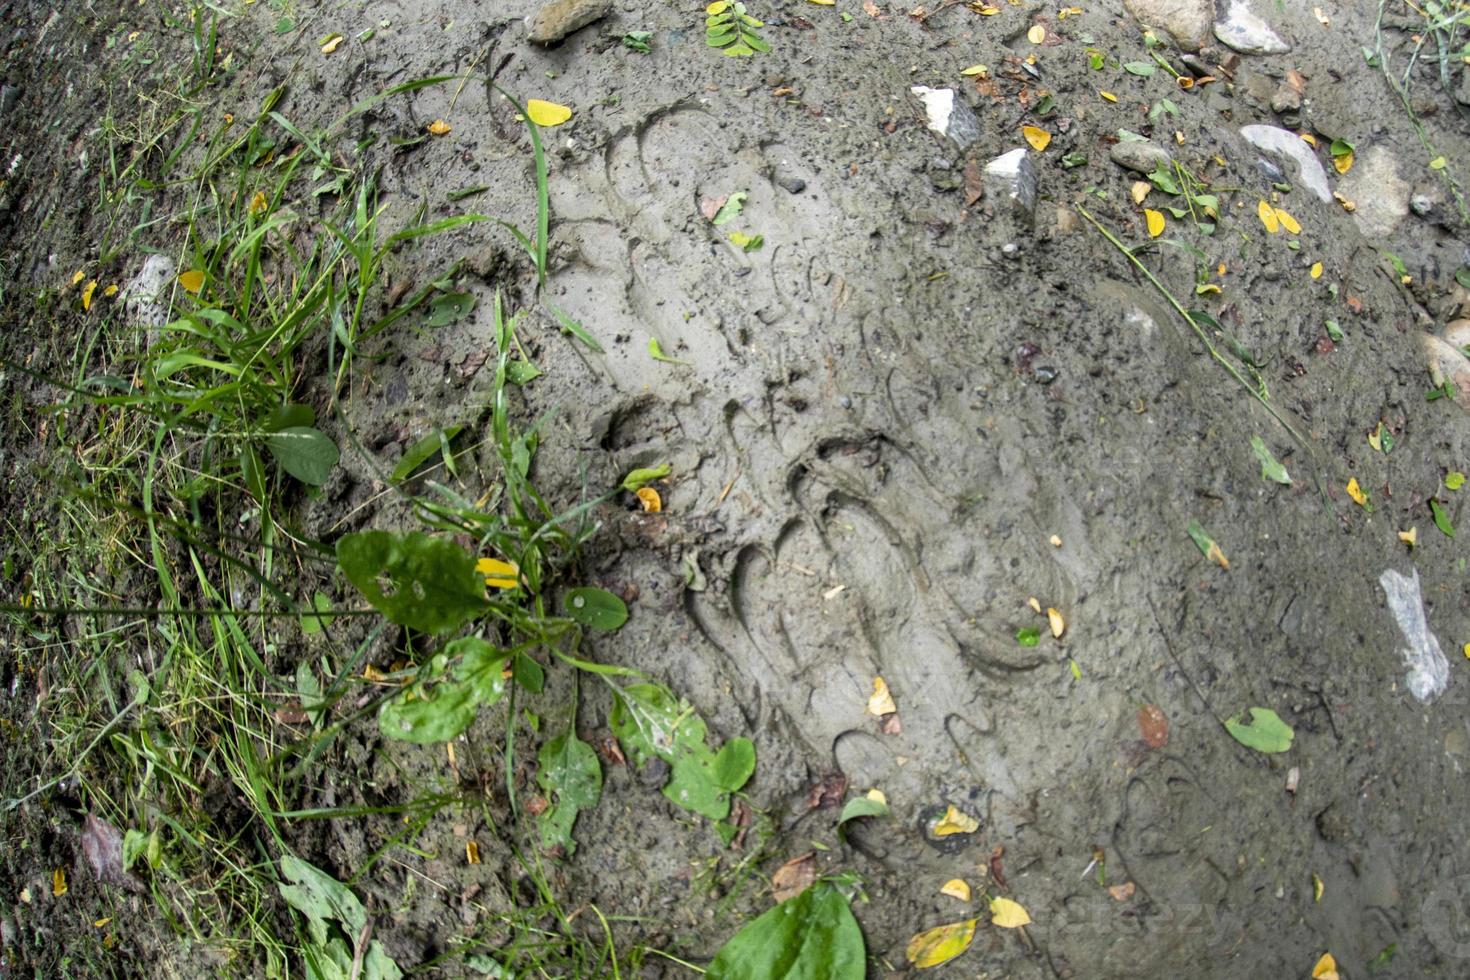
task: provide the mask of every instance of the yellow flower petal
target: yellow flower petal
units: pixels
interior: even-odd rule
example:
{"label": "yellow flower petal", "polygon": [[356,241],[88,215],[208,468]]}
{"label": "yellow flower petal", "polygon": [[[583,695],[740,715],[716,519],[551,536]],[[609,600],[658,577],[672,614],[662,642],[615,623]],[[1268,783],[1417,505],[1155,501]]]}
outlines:
{"label": "yellow flower petal", "polygon": [[1415,547],[1417,543],[1417,527],[1412,527],[1407,531],[1402,531],[1398,532],[1398,538],[1407,545],[1411,549]]}
{"label": "yellow flower petal", "polygon": [[976,832],[980,826],[979,821],[973,817],[950,804],[942,818],[932,827],[932,834],[936,837],[943,837],[958,834],[970,834]]}
{"label": "yellow flower petal", "polygon": [[66,873],[64,867],[57,867],[53,873],[53,884],[52,891],[53,897],[60,897],[64,895],[69,891],[68,887]]}
{"label": "yellow flower petal", "polygon": [[1339,975],[1334,957],[1329,952],[1323,954],[1314,966],[1311,976],[1314,980],[1339,980]]}
{"label": "yellow flower petal", "polygon": [[519,568],[513,563],[491,558],[485,557],[477,560],[476,571],[485,577],[486,585],[493,588],[504,589],[513,589],[519,586]]}
{"label": "yellow flower petal", "polygon": [[1367,496],[1361,488],[1355,477],[1351,478],[1346,486],[1346,491],[1356,504],[1362,507],[1366,507],[1368,500]]}
{"label": "yellow flower petal", "polygon": [[1323,273],[1323,264],[1319,261],[1311,265],[1310,275],[1313,280],[1320,278]]}
{"label": "yellow flower petal", "polygon": [[1150,238],[1157,238],[1165,229],[1166,222],[1163,214],[1157,210],[1151,209],[1145,209],[1144,213],[1146,220],[1148,233]]}
{"label": "yellow flower petal", "polygon": [[1350,170],[1354,163],[1355,157],[1352,151],[1333,157],[1333,163],[1335,168],[1339,174],[1345,174]]}
{"label": "yellow flower petal", "polygon": [[916,967],[922,969],[937,966],[955,958],[967,950],[972,943],[979,919],[970,919],[937,927],[917,934],[911,938],[906,950],[907,959]]}
{"label": "yellow flower petal", "polygon": [[560,125],[568,121],[572,116],[572,110],[568,107],[538,99],[529,99],[526,104],[526,113],[530,120],[538,126],[550,128]]}
{"label": "yellow flower petal", "polygon": [[435,136],[442,136],[448,134],[451,130],[451,126],[442,119],[436,119],[430,123],[426,127],[427,132]]}
{"label": "yellow flower petal", "polygon": [[1066,624],[1062,615],[1057,609],[1049,607],[1047,610],[1047,615],[1051,631],[1054,638],[1061,638],[1066,628]]}
{"label": "yellow flower petal", "polygon": [[1274,234],[1279,231],[1280,223],[1274,208],[1262,199],[1258,204],[1258,216],[1268,232]]}
{"label": "yellow flower petal", "polygon": [[84,311],[89,311],[92,301],[93,296],[98,285],[98,281],[94,279],[87,282],[81,293],[81,301]]}
{"label": "yellow flower petal", "polygon": [[72,278],[70,284],[74,286],[82,282],[85,277],[85,273],[83,269],[78,269],[74,274]]}
{"label": "yellow flower petal", "polygon": [[206,277],[202,270],[188,270],[178,275],[177,280],[180,286],[188,292],[197,294],[203,286]]}
{"label": "yellow flower petal", "polygon": [[993,925],[1003,928],[1017,928],[1030,924],[1032,920],[1023,906],[1009,899],[1001,897],[995,897],[990,900],[991,920]]}
{"label": "yellow flower petal", "polygon": [[896,704],[885,680],[881,677],[874,677],[873,684],[874,691],[867,702],[867,712],[880,717],[897,711]]}
{"label": "yellow flower petal", "polygon": [[1290,234],[1297,235],[1301,233],[1301,227],[1297,221],[1288,213],[1284,210],[1279,208],[1273,208],[1273,211],[1281,226]]}
{"label": "yellow flower petal", "polygon": [[971,899],[972,893],[969,884],[962,879],[956,878],[948,881],[941,887],[940,893],[968,903]]}
{"label": "yellow flower petal", "polygon": [[1051,134],[1045,130],[1031,125],[1024,125],[1022,129],[1024,138],[1031,147],[1039,152],[1044,151],[1049,144],[1052,138]]}
{"label": "yellow flower petal", "polygon": [[1118,101],[1117,96],[1110,91],[1100,90],[1099,93],[1100,97],[1107,101],[1114,103]]}

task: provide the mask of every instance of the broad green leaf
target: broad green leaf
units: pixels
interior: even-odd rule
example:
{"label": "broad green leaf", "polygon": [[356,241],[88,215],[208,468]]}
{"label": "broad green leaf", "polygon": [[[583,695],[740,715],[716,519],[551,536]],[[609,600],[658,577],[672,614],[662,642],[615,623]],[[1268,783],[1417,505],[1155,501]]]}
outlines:
{"label": "broad green leaf", "polygon": [[676,755],[676,745],[704,744],[706,728],[702,719],[685,703],[660,684],[634,684],[617,690],[609,724],[637,768],[655,756],[671,763]]}
{"label": "broad green leaf", "polygon": [[1455,530],[1448,512],[1436,499],[1430,498],[1429,504],[1436,527],[1449,538],[1454,538]]}
{"label": "broad green leaf", "polygon": [[291,426],[283,429],[271,436],[266,445],[267,449],[288,474],[309,485],[318,486],[324,484],[337,464],[340,454],[337,445],[320,430],[301,426]]}
{"label": "broad green leaf", "polygon": [[912,937],[906,948],[906,958],[918,969],[931,968],[949,962],[966,951],[972,943],[979,919],[973,918],[929,929]]}
{"label": "broad green leaf", "polygon": [[418,531],[398,534],[382,531],[350,533],[339,540],[336,550],[338,562],[347,578],[372,605],[396,624],[431,633],[446,633],[458,628],[486,607],[483,578],[475,572],[475,558],[453,543]]}
{"label": "broad green leaf", "polygon": [[588,587],[569,590],[565,599],[566,614],[582,625],[602,631],[613,631],[622,626],[628,618],[628,611],[622,600],[606,590]]}
{"label": "broad green leaf", "polygon": [[668,781],[661,791],[667,798],[684,808],[713,820],[721,820],[729,814],[731,804],[728,790],[719,783],[715,763],[717,756],[701,743],[697,746],[689,746],[675,754]]}
{"label": "broad green leaf", "polygon": [[515,385],[524,385],[529,383],[545,373],[530,361],[516,360],[507,360],[506,365],[506,379]]}
{"label": "broad green leaf", "polygon": [[314,409],[307,405],[287,403],[272,410],[261,423],[261,430],[268,433],[278,432],[288,428],[314,426],[316,418]]}
{"label": "broad green leaf", "polygon": [[712,221],[715,226],[722,225],[732,220],[740,214],[748,196],[747,192],[738,191],[729,195],[724,203],[717,211]]}
{"label": "broad green leaf", "polygon": [[602,775],[596,752],[571,730],[545,743],[538,755],[537,783],[550,805],[537,816],[537,825],[543,847],[561,846],[569,857],[576,848],[571,832],[579,811],[595,806],[600,798],[602,786]]}
{"label": "broad green leaf", "polygon": [[1214,540],[1197,521],[1191,521],[1187,527],[1187,531],[1190,537],[1206,558],[1218,564],[1224,569],[1228,570],[1229,563],[1222,550]]}
{"label": "broad green leaf", "polygon": [[314,634],[319,633],[335,619],[330,613],[332,606],[331,598],[319,591],[314,593],[312,600],[312,610],[299,616],[302,631],[306,634]]}
{"label": "broad green leaf", "polygon": [[476,304],[476,297],[472,294],[464,292],[438,294],[428,305],[428,314],[424,322],[425,326],[436,328],[446,326],[461,319],[473,310]]}
{"label": "broad green leaf", "polygon": [[1262,467],[1262,478],[1290,487],[1292,481],[1284,465],[1277,460],[1261,438],[1253,436],[1251,440],[1251,447]]}
{"label": "broad green leaf", "polygon": [[847,801],[840,814],[838,822],[838,827],[852,820],[867,817],[888,816],[891,811],[886,803],[868,796],[860,796]]}
{"label": "broad green leaf", "polygon": [[756,763],[756,751],[750,740],[743,737],[736,737],[726,742],[715,756],[712,774],[717,784],[731,792],[738,791],[747,782],[754,771]]}
{"label": "broad green leaf", "polygon": [[861,931],[843,894],[827,882],[821,882],[767,911],[745,926],[722,947],[705,972],[706,980],[860,980],[866,976],[865,947]]}
{"label": "broad green leaf", "polygon": [[434,455],[446,449],[448,445],[464,427],[456,424],[430,432],[407,449],[390,475],[390,480],[396,483],[408,478],[421,465]]}
{"label": "broad green leaf", "polygon": [[379,730],[387,737],[421,744],[446,741],[459,735],[473,720],[481,704],[493,704],[504,695],[507,655],[478,637],[465,637],[450,643],[421,668],[414,682],[381,706],[378,715]]}
{"label": "broad green leaf", "polygon": [[544,689],[544,670],[537,661],[523,653],[516,653],[512,661],[513,679],[519,687],[533,694],[538,694]]}
{"label": "broad green leaf", "polygon": [[1122,66],[1123,69],[1131,74],[1141,77],[1150,77],[1155,74],[1157,70],[1157,66],[1151,62],[1141,61],[1126,62]]}
{"label": "broad green leaf", "polygon": [[1252,707],[1250,711],[1251,723],[1243,723],[1240,715],[1229,718],[1224,723],[1229,734],[1242,744],[1263,753],[1278,753],[1287,751],[1291,746],[1295,731],[1288,725],[1271,709]]}
{"label": "broad green leaf", "polygon": [[642,487],[654,481],[668,476],[671,471],[671,465],[666,462],[655,467],[633,469],[622,479],[621,488],[630,492],[635,492]]}
{"label": "broad green leaf", "polygon": [[279,892],[284,900],[307,918],[309,932],[316,945],[324,945],[328,939],[330,923],[336,922],[350,935],[356,937],[367,923],[366,911],[355,895],[343,884],[312,865],[288,853],[280,859],[281,872],[287,883],[278,883]]}

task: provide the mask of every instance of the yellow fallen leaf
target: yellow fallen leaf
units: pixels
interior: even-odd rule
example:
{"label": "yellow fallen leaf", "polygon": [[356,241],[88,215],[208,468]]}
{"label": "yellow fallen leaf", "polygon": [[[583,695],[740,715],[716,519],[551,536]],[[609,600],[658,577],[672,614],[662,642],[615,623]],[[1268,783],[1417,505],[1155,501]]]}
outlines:
{"label": "yellow fallen leaf", "polygon": [[74,286],[82,282],[85,277],[85,273],[83,269],[78,269],[71,279],[70,284]]}
{"label": "yellow fallen leaf", "polygon": [[1315,872],[1311,876],[1313,890],[1314,902],[1320,902],[1325,889],[1324,882]]}
{"label": "yellow fallen leaf", "polygon": [[988,66],[981,64],[976,64],[966,68],[961,71],[961,75],[972,77],[977,76],[984,77],[988,72]]}
{"label": "yellow fallen leaf", "polygon": [[1340,155],[1333,157],[1333,165],[1339,174],[1346,174],[1354,164],[1355,156],[1353,152],[1349,151]]}
{"label": "yellow fallen leaf", "polygon": [[808,2],[819,5],[831,6],[835,4],[836,0],[808,0]]}
{"label": "yellow fallen leaf", "polygon": [[976,832],[980,825],[978,820],[950,804],[942,818],[933,826],[932,834],[937,837],[951,836],[957,834],[970,834]]}
{"label": "yellow fallen leaf", "polygon": [[249,213],[254,216],[258,216],[265,213],[268,209],[269,205],[268,197],[261,191],[257,191],[253,196],[248,207]]}
{"label": "yellow fallen leaf", "polygon": [[1311,975],[1314,980],[1339,980],[1339,975],[1334,957],[1328,952],[1323,954],[1314,967]]}
{"label": "yellow fallen leaf", "polygon": [[84,311],[89,311],[92,301],[93,296],[98,285],[98,281],[94,279],[87,282],[81,293],[81,301]]}
{"label": "yellow fallen leaf", "polygon": [[568,107],[538,99],[528,99],[526,106],[526,112],[529,119],[538,126],[549,128],[563,124],[572,117],[572,110]]}
{"label": "yellow fallen leaf", "polygon": [[1468,661],[1470,659],[1470,642],[1467,642],[1463,648],[1463,652]]}
{"label": "yellow fallen leaf", "polygon": [[1031,125],[1024,125],[1022,129],[1024,138],[1031,147],[1039,152],[1044,151],[1051,141],[1051,134],[1045,130]]}
{"label": "yellow fallen leaf", "polygon": [[1028,30],[1027,35],[1028,41],[1033,44],[1042,44],[1046,38],[1046,32],[1045,27],[1039,24],[1035,24]]}
{"label": "yellow fallen leaf", "polygon": [[644,486],[635,491],[645,513],[659,513],[662,509],[662,503],[661,498],[657,490],[648,486]]}
{"label": "yellow fallen leaf", "polygon": [[994,16],[999,14],[1000,12],[999,8],[987,5],[980,8],[979,13],[983,16]]}
{"label": "yellow fallen leaf", "polygon": [[104,297],[110,298],[116,295],[119,291],[119,286],[116,284],[109,284],[103,291]]}
{"label": "yellow fallen leaf", "polygon": [[991,921],[993,925],[1003,928],[1017,928],[1030,924],[1032,920],[1023,906],[1009,899],[1002,897],[992,897],[990,901]]}
{"label": "yellow fallen leaf", "polygon": [[340,34],[331,34],[322,45],[320,50],[322,54],[329,55],[335,52],[344,41],[344,36]]}
{"label": "yellow fallen leaf", "polygon": [[1048,607],[1047,611],[1047,615],[1051,631],[1054,638],[1061,638],[1066,628],[1066,623],[1061,613],[1056,608]]}
{"label": "yellow fallen leaf", "polygon": [[906,955],[909,962],[919,969],[934,967],[950,961],[967,950],[972,943],[979,919],[970,919],[937,927],[920,933],[912,937],[906,949]]}
{"label": "yellow fallen leaf", "polygon": [[467,864],[475,865],[481,863],[480,853],[477,842],[473,840],[467,840],[465,846]]}
{"label": "yellow fallen leaf", "polygon": [[1339,192],[1334,192],[1333,196],[1340,204],[1345,212],[1352,213],[1356,210],[1356,206],[1355,202],[1347,198]]}
{"label": "yellow fallen leaf", "polygon": [[188,270],[178,275],[177,280],[180,286],[188,292],[197,294],[203,286],[205,279],[205,273],[200,270]]}
{"label": "yellow fallen leaf", "polygon": [[880,676],[874,678],[873,683],[874,692],[870,697],[867,704],[867,712],[880,717],[897,711],[896,704],[885,680]]}
{"label": "yellow fallen leaf", "polygon": [[1109,102],[1116,103],[1118,100],[1114,93],[1104,90],[1100,90],[1099,93],[1100,97]]}
{"label": "yellow fallen leaf", "polygon": [[108,916],[94,920],[93,927],[99,929],[104,928],[112,921],[112,917]]}
{"label": "yellow fallen leaf", "polygon": [[363,678],[370,681],[377,682],[387,681],[389,675],[372,664],[366,664],[363,670]]}
{"label": "yellow fallen leaf", "polygon": [[1135,204],[1142,204],[1152,189],[1152,185],[1149,181],[1134,181],[1130,188],[1130,196]]}
{"label": "yellow fallen leaf", "polygon": [[1367,496],[1360,487],[1358,482],[1355,477],[1351,478],[1346,486],[1346,490],[1351,499],[1361,507],[1367,507],[1368,500]]}
{"label": "yellow fallen leaf", "polygon": [[885,794],[880,789],[874,788],[869,790],[865,797],[880,804],[887,805],[887,799]]}
{"label": "yellow fallen leaf", "polygon": [[1274,234],[1278,232],[1280,225],[1279,220],[1275,211],[1266,201],[1260,200],[1258,204],[1258,216],[1268,232]]}
{"label": "yellow fallen leaf", "polygon": [[1313,280],[1320,278],[1323,273],[1323,264],[1319,261],[1313,264],[1310,269],[1310,275]]}
{"label": "yellow fallen leaf", "polygon": [[1157,238],[1165,229],[1166,221],[1164,215],[1159,211],[1152,209],[1145,209],[1144,213],[1146,220],[1148,233],[1150,238]]}
{"label": "yellow fallen leaf", "polygon": [[1406,531],[1402,531],[1398,532],[1398,538],[1411,549],[1415,547],[1417,543],[1417,527],[1415,526]]}
{"label": "yellow fallen leaf", "polygon": [[1033,596],[1028,598],[1027,603],[1030,608],[1039,615],[1042,611],[1039,601],[1036,597]]}
{"label": "yellow fallen leaf", "polygon": [[1288,213],[1284,210],[1279,208],[1273,208],[1274,213],[1280,224],[1288,233],[1296,235],[1301,233],[1301,227],[1297,221]]}
{"label": "yellow fallen leaf", "polygon": [[487,586],[500,589],[513,589],[519,586],[519,570],[516,564],[484,556],[476,561],[476,572],[485,577],[485,582]]}
{"label": "yellow fallen leaf", "polygon": [[1447,164],[1446,158],[1441,154],[1429,162],[1429,166],[1431,169],[1438,170],[1444,169]]}
{"label": "yellow fallen leaf", "polygon": [[1367,441],[1371,447],[1376,451],[1382,452],[1381,432],[1384,430],[1380,422],[1380,426],[1371,431],[1367,435]]}
{"label": "yellow fallen leaf", "polygon": [[971,890],[969,884],[962,879],[956,878],[948,881],[941,887],[940,893],[968,903],[971,899]]}
{"label": "yellow fallen leaf", "polygon": [[53,897],[60,897],[66,894],[68,890],[67,878],[64,867],[57,867],[53,873],[53,884],[52,891]]}
{"label": "yellow fallen leaf", "polygon": [[1316,148],[1318,144],[1316,137],[1313,134],[1307,133],[1300,134],[1300,139],[1307,143],[1311,147]]}
{"label": "yellow fallen leaf", "polygon": [[445,120],[437,118],[426,126],[426,131],[433,136],[443,136],[451,132],[452,127]]}

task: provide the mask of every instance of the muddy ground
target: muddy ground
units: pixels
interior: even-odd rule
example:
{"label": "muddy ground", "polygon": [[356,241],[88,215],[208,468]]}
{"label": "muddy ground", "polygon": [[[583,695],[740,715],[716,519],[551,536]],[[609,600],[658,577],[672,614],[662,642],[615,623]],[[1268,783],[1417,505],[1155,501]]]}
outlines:
{"label": "muddy ground", "polygon": [[[1469,237],[1451,183],[1470,173],[1463,62],[1413,71],[1410,112],[1361,49],[1376,45],[1377,4],[1289,3],[1252,2],[1292,50],[1238,56],[1212,38],[1190,65],[1170,43],[1157,52],[1196,85],[1118,67],[1151,60],[1139,24],[1113,0],[1059,18],[1056,6],[999,3],[991,16],[959,4],[752,3],[772,53],[731,59],[705,47],[698,6],[630,2],[550,48],[525,39],[532,0],[295,7],[293,30],[275,34],[280,5],[239,5],[221,27],[235,67],[203,95],[215,112],[253,113],[271,87],[286,85],[281,114],[317,126],[388,86],[431,75],[475,75],[388,101],[359,120],[335,153],[372,134],[389,224],[473,210],[529,227],[535,210],[529,142],[511,106],[482,83],[573,107],[571,122],[545,133],[551,161],[551,299],[602,342],[595,354],[531,308],[519,329],[543,377],[520,391],[522,418],[546,417],[533,477],[558,507],[571,507],[640,465],[672,464],[656,516],[628,498],[599,508],[581,579],[634,597],[628,626],[591,643],[596,660],[637,667],[689,699],[721,737],[749,736],[759,755],[747,802],[768,819],[734,851],[627,766],[604,764],[604,800],[576,823],[577,854],[546,866],[568,904],[616,914],[619,943],[646,943],[698,964],[771,899],[765,875],[817,844],[822,871],[859,873],[871,976],[902,975],[911,934],[982,910],[938,893],[955,876],[1023,903],[1033,920],[1023,933],[984,926],[970,951],[934,977],[1302,977],[1330,949],[1346,976],[1463,976],[1470,958],[1470,862],[1459,825],[1470,803],[1464,645],[1470,640],[1466,499],[1442,481],[1470,463],[1466,408],[1433,389],[1419,338],[1457,317]],[[83,314],[62,303],[36,310],[97,253],[98,110],[149,91],[137,44],[176,58],[182,33],[161,6],[109,12],[14,2],[5,12],[4,346],[9,359],[52,372]],[[409,508],[381,495],[376,477],[434,425],[485,423],[493,291],[528,305],[536,275],[506,231],[480,225],[396,254],[392,277],[417,284],[465,257],[454,283],[480,298],[475,315],[445,328],[387,332],[353,381],[342,419],[359,441],[318,498],[299,502],[304,532],[328,543],[348,529],[409,526]],[[374,933],[406,969],[454,948],[522,895],[507,847],[472,813],[448,810],[354,885],[376,914]],[[16,976],[64,974],[57,944],[86,942],[109,886],[90,881],[74,840],[87,787],[71,802],[32,801],[5,816],[6,965]],[[449,775],[442,750],[383,743],[369,721],[338,738],[323,777],[292,800],[298,808],[401,801]],[[6,797],[21,796],[49,777],[47,706],[20,654],[68,655],[59,620],[46,641],[17,613],[5,644]],[[1220,199],[1215,233],[1174,217],[1152,247],[1143,211],[1182,199],[1129,199],[1137,175],[1109,159],[1120,128],[1153,137]],[[58,398],[55,388],[8,369],[5,461],[11,535],[49,493],[47,453],[16,421]],[[1450,662],[1445,690],[1423,702],[1407,690],[1403,638],[1379,581],[1386,570],[1418,574],[1428,623]],[[1273,409],[1303,436],[1300,442],[1212,359],[1183,317],[1082,212],[1126,244],[1186,308],[1204,309],[1252,352]],[[385,816],[289,825],[298,854],[346,877],[402,825]],[[1337,199],[1314,196],[1291,167],[1240,137],[1251,123],[1308,132]],[[459,747],[459,775],[484,784],[488,811],[506,817],[498,722],[486,712]],[[1023,142],[1023,124],[1047,130],[1029,210],[977,174]],[[881,788],[894,814],[836,836],[836,810],[810,807],[812,788],[837,772],[855,794]],[[964,149],[928,128],[916,87],[951,88],[974,110],[979,135]],[[158,926],[111,960],[117,973],[199,975]],[[1263,755],[1233,741],[1220,722],[1259,705],[1295,728],[1289,752]],[[126,282],[149,251],[177,251],[182,229],[171,221],[148,227],[106,270]],[[1381,44],[1400,75],[1423,22],[1390,2]],[[608,733],[606,694],[584,680],[576,728],[589,741]],[[923,827],[950,803],[980,820],[978,833],[935,841]],[[535,710],[564,719],[576,696],[570,676],[555,674]],[[701,203],[747,192],[738,221],[714,227]],[[1168,718],[1167,745],[1144,742],[1138,711],[1153,704]],[[894,693],[898,723],[865,712],[876,676]],[[37,883],[74,860],[73,908]],[[469,498],[495,478],[488,450],[460,476]],[[1263,479],[1253,435],[1287,466],[1290,486]],[[1302,232],[1266,232],[1258,201],[1288,210]],[[1186,531],[1195,520],[1217,541],[1230,567],[1208,560]],[[1355,167],[1339,176],[1328,149],[1335,138],[1354,144]],[[1294,70],[1305,84],[1299,107],[1271,105]],[[691,975],[675,962],[650,956],[645,976]],[[1458,542],[1435,526],[1430,498],[1462,532]],[[451,133],[398,149],[437,118]],[[635,29],[654,32],[647,55],[621,43]],[[1366,440],[1383,422],[1395,445],[1385,455]],[[730,229],[765,238],[749,253],[728,241]],[[1065,618],[1058,639],[1029,599]],[[484,863],[465,865],[464,838],[478,839]],[[286,679],[308,643],[280,652]],[[348,41],[324,56],[319,39],[334,30]],[[1370,496],[1371,513],[1346,492],[1351,478]]]}

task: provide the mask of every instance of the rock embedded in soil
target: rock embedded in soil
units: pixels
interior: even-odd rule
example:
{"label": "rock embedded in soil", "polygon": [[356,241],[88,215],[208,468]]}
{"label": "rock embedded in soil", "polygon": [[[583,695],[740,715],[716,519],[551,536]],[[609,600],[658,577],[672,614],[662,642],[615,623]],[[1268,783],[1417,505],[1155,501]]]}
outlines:
{"label": "rock embedded in soil", "polygon": [[1124,0],[1124,5],[1130,15],[1142,26],[1156,28],[1167,33],[1178,47],[1186,51],[1198,51],[1207,42],[1214,18],[1214,0]]}
{"label": "rock embedded in soil", "polygon": [[1291,45],[1280,38],[1263,19],[1253,13],[1244,0],[1230,0],[1230,4],[1214,27],[1214,34],[1220,42],[1240,53],[1260,55],[1281,54],[1291,51]]}
{"label": "rock embedded in soil", "polygon": [[1383,146],[1374,146],[1361,155],[1353,168],[1339,184],[1339,192],[1355,204],[1353,217],[1363,235],[1371,239],[1387,237],[1392,234],[1409,211],[1411,188],[1408,182],[1399,177],[1397,163],[1393,154]]}
{"label": "rock embedded in soil", "polygon": [[1324,202],[1332,201],[1332,192],[1323,166],[1306,143],[1294,133],[1276,126],[1258,125],[1247,125],[1240,129],[1241,136],[1258,149],[1274,156],[1291,160],[1296,166],[1296,180]]}
{"label": "rock embedded in soil", "polygon": [[1458,350],[1463,350],[1470,347],[1470,319],[1457,319],[1447,324],[1444,331],[1443,338],[1447,343]]}
{"label": "rock embedded in soil", "polygon": [[1150,140],[1121,140],[1112,146],[1109,151],[1110,159],[1118,165],[1145,175],[1152,173],[1160,167],[1168,167],[1172,160],[1167,150]]}
{"label": "rock embedded in soil", "polygon": [[1038,181],[1037,171],[1025,148],[1016,148],[990,161],[984,169],[985,195],[990,200],[1004,200],[1009,202],[1013,216],[1029,225],[1033,221],[1037,197]]}
{"label": "rock embedded in soil", "polygon": [[1443,339],[1428,333],[1421,335],[1421,344],[1432,383],[1437,387],[1448,381],[1455,386],[1455,402],[1465,411],[1470,412],[1470,360],[1455,346]]}
{"label": "rock embedded in soil", "polygon": [[980,135],[979,122],[974,112],[954,90],[947,88],[935,89],[924,86],[912,86],[911,91],[924,107],[928,129],[947,138],[962,152],[977,141]]}
{"label": "rock embedded in soil", "polygon": [[177,266],[172,258],[159,252],[148,256],[139,272],[122,288],[121,297],[129,325],[136,329],[142,329],[150,346],[156,338],[158,331],[169,322],[168,292],[177,277]]}
{"label": "rock embedded in soil", "polygon": [[557,42],[579,29],[608,15],[612,9],[612,0],[554,0],[554,2],[543,5],[536,13],[527,18],[528,39],[534,43],[548,44]]}

